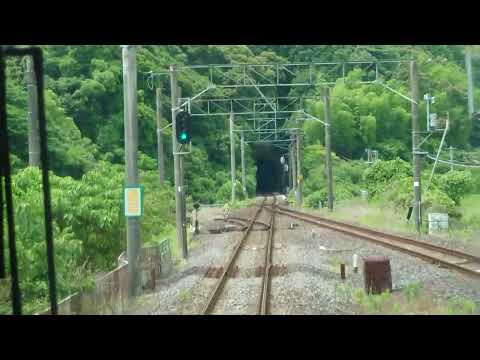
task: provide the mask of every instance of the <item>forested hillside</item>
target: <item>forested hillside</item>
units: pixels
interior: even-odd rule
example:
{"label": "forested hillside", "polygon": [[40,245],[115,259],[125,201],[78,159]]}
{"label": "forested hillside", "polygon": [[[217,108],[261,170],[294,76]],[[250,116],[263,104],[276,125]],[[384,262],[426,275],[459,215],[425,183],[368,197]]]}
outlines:
{"label": "forested hillside", "polygon": [[[88,274],[111,268],[125,245],[120,203],[123,182],[124,146],[123,111],[123,81],[120,46],[73,46],[44,46],[46,85],[46,111],[52,181],[56,245],[60,295],[65,295],[83,285]],[[155,242],[170,231],[174,216],[173,193],[171,189],[173,160],[170,128],[166,130],[164,138],[167,186],[159,187],[156,175],[156,151],[155,87],[162,87],[164,126],[170,122],[170,80],[168,76],[155,77],[154,85],[148,82],[148,72],[166,70],[170,64],[285,63],[324,61],[401,59],[417,59],[420,80],[420,96],[428,92],[436,97],[435,112],[442,114],[449,112],[452,127],[445,141],[459,150],[467,152],[480,145],[480,127],[467,116],[467,83],[463,46],[419,46],[273,45],[217,45],[213,46],[185,45],[139,46],[137,57],[138,80],[139,162],[141,170],[141,183],[146,186],[146,209],[142,224],[142,238],[144,242]],[[380,158],[385,160],[402,159],[410,162],[411,142],[411,104],[380,86],[360,85],[355,81],[365,75],[356,70],[349,73],[346,83],[340,81],[331,89],[332,135],[332,151],[344,158],[360,160],[366,148],[378,149]],[[28,163],[27,118],[27,98],[25,78],[25,61],[9,59],[7,69],[7,106],[15,175],[14,183],[17,223],[23,268],[22,284],[27,300],[43,304],[46,288],[45,265],[32,262],[43,250],[42,225],[39,214],[41,214],[40,175],[36,169],[25,169]],[[189,198],[202,203],[228,202],[230,193],[228,119],[211,116],[193,121],[193,153],[185,158],[185,172]],[[308,201],[312,204],[323,198],[322,160],[324,136],[323,127],[315,122],[305,122],[305,153],[306,195],[317,194]],[[208,77],[191,69],[178,75],[183,97],[193,96],[207,87]],[[409,94],[408,66],[390,68],[387,85],[404,94]],[[353,187],[362,179],[362,170],[358,164],[358,169],[343,173],[341,169],[335,175],[339,181],[350,179],[345,188],[339,188],[338,198],[354,193]],[[241,194],[241,198],[256,194],[255,169],[251,148],[247,148],[247,194]],[[311,87],[282,88],[283,96],[320,96],[323,89]],[[254,89],[228,90],[214,89],[208,96],[259,96]],[[323,118],[323,102],[310,101],[307,111]],[[425,128],[425,101],[420,104],[421,127]],[[427,149],[432,153],[440,141],[438,137],[427,143]],[[475,90],[476,103],[480,105],[480,90]],[[474,77],[480,79],[480,66],[476,66]]]}
{"label": "forested hillside", "polygon": [[[156,132],[154,91],[146,84],[147,72],[166,70],[171,63],[184,64],[233,63],[238,62],[261,63],[393,59],[417,58],[420,77],[420,95],[429,92],[436,97],[436,112],[440,114],[448,110],[453,124],[447,140],[460,149],[479,144],[480,135],[467,116],[466,96],[467,86],[462,46],[221,46],[182,46],[142,46],[138,52],[138,111],[142,165],[146,169],[155,167]],[[121,49],[117,46],[45,46],[46,93],[53,170],[60,175],[80,176],[100,159],[115,163],[123,163],[123,99]],[[352,80],[352,84],[337,83],[332,92],[332,117],[334,121],[332,145],[334,151],[355,158],[360,157],[366,147],[377,148],[391,158],[398,156],[408,159],[410,135],[410,104],[396,95],[379,86],[359,86]],[[227,120],[212,117],[194,121],[194,140],[196,156],[189,157],[187,167],[194,169],[200,165],[206,175],[228,170],[228,158],[225,154],[228,147]],[[9,71],[8,95],[14,150],[21,164],[27,163],[26,92],[23,76],[24,63],[11,61]],[[207,78],[192,70],[180,74],[179,81],[183,97],[193,96],[206,87]],[[392,71],[390,86],[405,94],[409,94],[408,67],[400,66]],[[321,126],[310,122],[306,130],[308,144],[323,140]],[[292,86],[285,95],[320,95],[320,89]],[[164,104],[169,104],[170,85],[168,76],[155,77],[155,85],[164,88]],[[172,176],[171,142],[167,132],[165,139],[167,155],[167,178]],[[193,193],[201,193],[202,186],[198,176],[187,178]],[[170,106],[162,106],[166,125],[170,118]],[[312,104],[311,111],[322,115],[322,104]],[[244,95],[249,94],[243,90],[224,90],[225,94],[234,96],[236,91]],[[208,96],[222,96],[221,90],[213,90]],[[354,72],[349,76],[353,80],[362,75]],[[423,100],[419,114],[425,115]],[[476,90],[476,99],[480,101],[480,90]],[[257,96],[256,90],[250,90],[250,96]],[[480,77],[480,66],[475,74]]]}

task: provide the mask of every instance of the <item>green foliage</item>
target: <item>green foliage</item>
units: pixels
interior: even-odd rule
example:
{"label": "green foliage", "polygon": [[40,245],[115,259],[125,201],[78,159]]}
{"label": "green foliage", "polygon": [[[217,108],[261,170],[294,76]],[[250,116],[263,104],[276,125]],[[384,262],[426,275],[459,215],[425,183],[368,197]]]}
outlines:
{"label": "green foliage", "polygon": [[[124,220],[121,204],[123,184],[123,167],[101,162],[94,169],[88,172],[79,180],[68,177],[58,177],[51,172],[50,176],[57,284],[60,298],[91,285],[91,273],[100,270],[110,270],[115,267],[118,255],[126,248]],[[38,168],[28,167],[17,172],[13,178],[13,193],[15,205],[15,220],[18,257],[22,291],[27,304],[32,305],[36,300],[38,306],[45,302],[47,293],[46,264],[43,215],[43,196],[41,190],[41,174]],[[170,228],[174,220],[174,193],[168,185],[160,188],[158,184],[158,174],[154,171],[141,172],[145,193],[144,216],[142,220],[142,236],[144,243],[155,243],[164,231]]]}
{"label": "green foliage", "polygon": [[409,302],[410,302],[419,296],[422,288],[421,284],[417,282],[413,283],[411,283],[406,285],[404,291],[405,297],[408,303]]}
{"label": "green foliage", "polygon": [[359,305],[367,311],[367,313],[372,314],[381,313],[384,309],[386,305],[390,300],[391,296],[390,292],[386,291],[382,293],[377,295],[371,294],[365,294],[362,289],[358,289],[354,294],[354,298],[358,305]]}
{"label": "green foliage", "polygon": [[441,212],[448,213],[454,216],[455,212],[455,202],[444,192],[440,190],[434,186],[431,186],[429,190],[424,195],[422,200],[422,204],[424,208],[428,212]]}
{"label": "green foliage", "polygon": [[394,160],[386,161],[379,160],[366,169],[363,175],[363,179],[364,181],[370,196],[374,196],[388,184],[393,180],[400,179],[404,179],[412,175],[411,165],[399,158]]}
{"label": "green foliage", "polygon": [[319,202],[321,201],[322,202],[322,206],[326,207],[327,197],[327,192],[325,188],[321,189],[323,190],[316,191],[312,193],[311,193],[305,197],[305,206],[309,207],[310,208],[318,208],[319,206]]}
{"label": "green foliage", "polygon": [[443,191],[457,204],[459,204],[462,197],[469,191],[472,184],[472,176],[470,172],[466,171],[457,171],[453,170],[448,172],[444,174],[439,177],[438,184],[439,188]]}
{"label": "green foliage", "polygon": [[448,315],[470,315],[475,313],[477,306],[475,302],[469,299],[464,298],[460,297],[454,297],[449,299],[446,311]]}
{"label": "green foliage", "polygon": [[[50,166],[55,175],[51,175],[55,238],[58,243],[58,252],[66,259],[58,260],[61,295],[79,287],[89,272],[112,268],[120,251],[124,249],[124,221],[120,205],[124,178],[123,78],[120,49],[115,45],[45,45],[45,97]],[[165,170],[167,182],[163,188],[158,186],[155,92],[149,85],[162,88],[162,125],[166,126],[170,118],[169,77],[157,77],[151,85],[144,74],[153,69],[166,69],[169,64],[246,63],[252,64],[314,61],[370,60],[412,58],[417,59],[420,78],[420,95],[428,91],[436,97],[435,112],[439,114],[450,113],[451,127],[447,141],[462,151],[480,142],[479,128],[468,119],[465,103],[466,81],[462,46],[322,45],[318,46],[290,45],[159,45],[138,46],[137,61],[138,71],[139,167],[141,171],[141,182],[145,187],[145,215],[142,219],[142,240],[153,244],[172,230],[174,208],[172,143],[170,127],[164,130]],[[347,81],[337,81],[331,92],[332,147],[337,156],[333,155],[334,192],[336,201],[357,196],[365,187],[371,195],[401,207],[409,206],[412,198],[410,159],[411,143],[411,110],[408,102],[383,87],[359,85],[359,81],[371,77],[374,70],[347,70]],[[31,272],[28,263],[40,257],[42,240],[40,181],[38,171],[23,168],[28,164],[27,131],[27,96],[24,77],[25,65],[19,60],[9,59],[7,63],[7,106],[12,153],[11,160],[15,174],[15,188],[18,207],[19,246],[28,254],[22,260],[22,273]],[[193,122],[193,153],[184,157],[185,183],[189,200],[205,203],[230,201],[228,118],[206,117]],[[318,200],[326,201],[324,126],[314,121],[304,123],[305,141],[303,169],[305,204],[318,207]],[[471,179],[467,172],[454,172],[435,177],[430,189],[423,197],[425,208],[452,211],[466,193],[480,189],[480,172],[472,171]],[[192,97],[208,85],[208,71],[186,69],[178,75],[183,97]],[[386,84],[404,95],[409,93],[408,68],[402,65],[385,65],[380,74],[389,78]],[[247,194],[243,193],[240,183],[236,184],[239,202],[256,193],[256,171],[251,148],[246,146]],[[38,278],[44,269],[39,267],[24,277],[31,303],[47,288]],[[248,97],[259,96],[255,89],[217,89],[208,90],[211,97]],[[367,147],[378,149],[381,161],[371,166],[363,173],[365,165],[358,161],[344,161],[339,158],[359,159]],[[281,96],[321,95],[323,90],[303,87],[282,87]],[[309,102],[306,110],[323,120],[323,100]],[[282,81],[301,82],[310,75],[305,70],[283,76]],[[233,80],[243,75],[235,68],[226,73]],[[264,76],[276,76],[273,67],[260,70]],[[332,75],[318,70],[313,76],[326,79]],[[424,146],[431,151],[436,141],[430,141]],[[420,114],[425,114],[425,104],[420,102]],[[480,102],[480,93],[477,89],[475,96]]]}
{"label": "green foliage", "polygon": [[375,147],[379,152],[380,155],[383,160],[393,160],[397,158],[401,158],[401,159],[406,161],[410,160],[411,156],[411,149],[408,148],[408,143],[401,141],[397,139],[389,139],[389,140],[381,143],[377,143]]}
{"label": "green foliage", "polygon": [[[231,198],[231,194],[232,188],[231,182],[226,182],[221,186],[217,192],[216,197],[216,199],[222,203],[230,202]],[[246,199],[247,195],[247,194],[243,192],[242,186],[240,182],[238,180],[235,184],[236,196],[236,200],[241,200],[239,201]]]}

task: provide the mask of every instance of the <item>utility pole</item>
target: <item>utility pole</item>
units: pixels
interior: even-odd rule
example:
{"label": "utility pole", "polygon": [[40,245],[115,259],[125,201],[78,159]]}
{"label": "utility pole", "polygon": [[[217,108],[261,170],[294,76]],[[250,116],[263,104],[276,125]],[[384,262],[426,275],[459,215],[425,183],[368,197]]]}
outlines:
{"label": "utility pole", "polygon": [[465,50],[465,58],[467,75],[468,95],[468,110],[469,118],[471,119],[475,110],[474,103],[474,96],[473,75],[472,70],[471,51],[469,47],[467,46]]}
{"label": "utility pole", "polygon": [[450,163],[451,161],[450,168],[451,172],[453,169],[453,163],[452,165],[453,159],[453,149],[455,149],[451,146],[449,147]]}
{"label": "utility pole", "polygon": [[325,156],[327,184],[327,193],[328,209],[333,212],[333,185],[331,157],[331,133],[330,108],[329,87],[325,87],[324,104],[325,126]]}
{"label": "utility pole", "polygon": [[241,157],[242,177],[242,183],[243,191],[246,195],[246,173],[245,156],[245,152],[244,145],[245,147],[244,138],[244,133],[242,130],[241,135]]}
{"label": "utility pole", "polygon": [[413,213],[417,231],[420,232],[422,220],[421,219],[421,162],[418,145],[420,138],[418,102],[419,103],[417,70],[415,61],[412,61],[410,65],[410,76],[412,104],[411,108],[412,112],[412,151],[414,171],[414,200]]}
{"label": "utility pole", "polygon": [[300,133],[300,129],[298,125],[299,123],[297,118],[297,128],[296,133],[297,155],[297,191],[296,204],[299,209],[302,205],[302,186],[303,182],[302,171],[302,164],[301,160],[302,154],[302,138]]}
{"label": "utility pole", "polygon": [[165,171],[163,141],[162,118],[161,90],[161,88],[156,88],[156,109],[157,131],[157,157],[160,185],[160,186],[164,186],[165,176]]}
{"label": "utility pole", "polygon": [[232,205],[235,201],[235,184],[236,180],[235,167],[235,153],[234,132],[234,116],[232,112],[230,115],[230,131],[231,163],[231,178],[232,186],[231,199]]}
{"label": "utility pole", "polygon": [[[183,155],[179,155],[180,171],[180,175],[181,183],[180,183],[182,190],[182,229],[183,237],[185,245],[186,253],[188,253],[188,249],[187,222],[187,210],[186,201],[187,195],[185,183],[184,166],[184,160]],[[177,90],[178,105],[179,109],[182,103],[181,97],[182,99],[182,91],[181,87],[177,84],[178,85]],[[179,145],[179,152],[183,152],[183,145]]]}
{"label": "utility pole", "polygon": [[289,189],[292,189],[292,156],[293,158],[292,151],[292,144],[291,142],[288,144],[289,148],[289,153],[288,158],[289,164],[288,181],[288,185]]}
{"label": "utility pole", "polygon": [[172,119],[172,143],[174,163],[175,201],[176,199],[176,224],[178,245],[181,249],[183,258],[186,259],[188,254],[186,239],[184,236],[183,225],[183,193],[180,163],[180,158],[176,135],[176,119],[178,99],[177,92],[178,94],[177,75],[177,70],[176,65],[172,64],[170,67],[171,89]]}
{"label": "utility pole", "polygon": [[295,134],[292,134],[291,139],[292,163],[292,188],[294,192],[295,196],[296,199],[297,197],[297,169],[296,164],[297,166],[296,159],[296,149]]}
{"label": "utility pole", "polygon": [[26,76],[28,99],[28,144],[29,162],[29,166],[40,167],[40,141],[38,117],[38,98],[36,80],[36,76],[33,65],[33,60],[31,56],[26,56],[26,68],[27,72]]}
{"label": "utility pole", "polygon": [[[136,54],[136,47],[131,45],[124,45],[122,49],[124,89],[124,126],[125,148],[126,181],[126,186],[138,187],[139,183],[137,162],[138,142],[137,96],[137,77]],[[138,255],[140,248],[140,222],[138,217],[127,217],[126,221],[127,235],[127,247],[128,269],[131,281],[129,289],[129,295],[133,296],[137,295],[139,288],[139,275],[137,265]]]}

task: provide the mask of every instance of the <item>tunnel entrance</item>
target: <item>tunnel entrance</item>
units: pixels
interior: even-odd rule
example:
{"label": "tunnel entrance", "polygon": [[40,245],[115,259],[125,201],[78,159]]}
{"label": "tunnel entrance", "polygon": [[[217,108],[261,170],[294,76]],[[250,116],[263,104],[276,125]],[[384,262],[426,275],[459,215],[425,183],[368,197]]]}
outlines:
{"label": "tunnel entrance", "polygon": [[285,183],[287,179],[286,175],[282,170],[282,166],[280,162],[280,158],[282,155],[282,151],[268,144],[255,144],[253,147],[253,156],[255,160],[257,168],[256,180],[257,182],[257,187],[256,191],[257,195],[276,192],[281,193],[285,193]]}

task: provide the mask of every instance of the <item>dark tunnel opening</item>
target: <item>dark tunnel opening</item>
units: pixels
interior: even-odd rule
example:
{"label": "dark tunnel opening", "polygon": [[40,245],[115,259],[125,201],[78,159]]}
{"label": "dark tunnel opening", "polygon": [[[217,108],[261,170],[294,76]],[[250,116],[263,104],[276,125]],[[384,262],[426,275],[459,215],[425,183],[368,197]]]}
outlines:
{"label": "dark tunnel opening", "polygon": [[284,194],[287,178],[284,172],[282,172],[282,166],[280,162],[280,159],[282,155],[282,151],[268,144],[257,144],[253,146],[253,156],[255,160],[257,168],[256,179],[257,183],[257,187],[256,191],[257,195],[261,195],[275,192]]}

